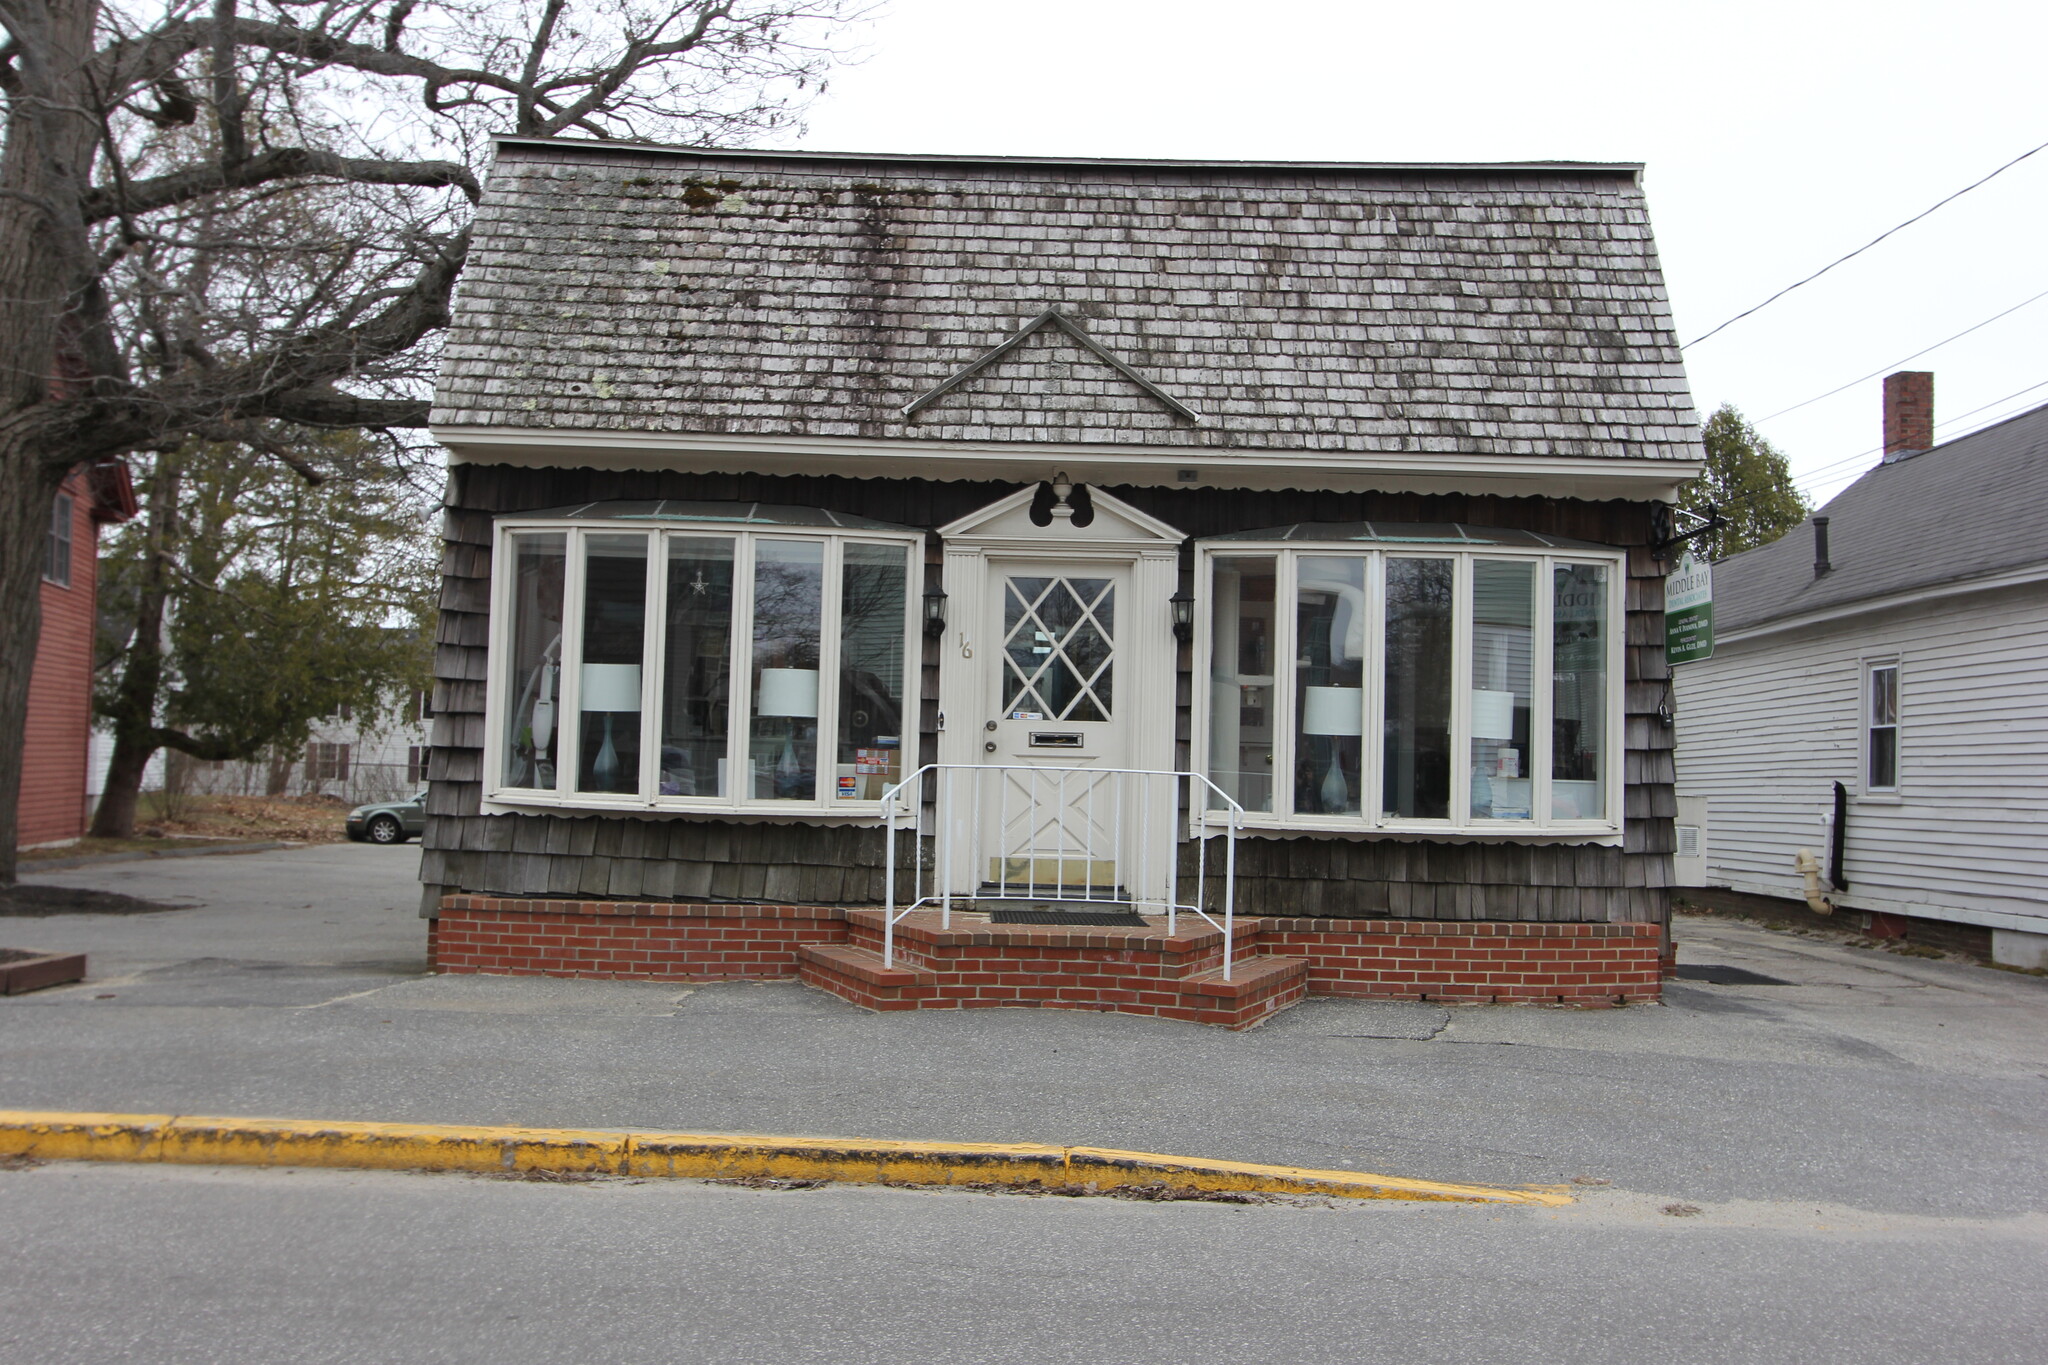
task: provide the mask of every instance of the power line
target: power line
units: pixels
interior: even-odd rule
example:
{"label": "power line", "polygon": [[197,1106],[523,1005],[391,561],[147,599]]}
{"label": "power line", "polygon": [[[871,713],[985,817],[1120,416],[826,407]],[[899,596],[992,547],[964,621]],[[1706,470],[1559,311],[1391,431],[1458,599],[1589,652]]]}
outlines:
{"label": "power line", "polygon": [[1681,351],[1696,345],[1799,288],[1874,247],[1889,237],[1923,219],[1954,200],[1981,186],[2023,161],[2048,148],[2048,143],[2043,143],[2013,159],[1977,181],[1955,192],[1918,214],[1886,231],[1862,246],[1775,293],[1760,303],[1732,317],[1680,347]]}
{"label": "power line", "polygon": [[[1839,482],[1839,477],[1823,479],[1819,476],[1883,453],[1884,447],[1880,445],[1852,456],[1832,461],[1793,479],[1794,485],[1806,484],[1810,489],[1822,483]],[[2048,386],[2047,378],[2005,396],[1937,423],[1938,427],[1953,425],[1975,415],[2000,406],[2014,399]],[[1971,429],[1946,438],[1944,442],[1956,440],[2017,414],[2005,414],[1979,424]],[[1734,507],[1776,490],[1760,490],[1729,499],[1722,507]]]}
{"label": "power line", "polygon": [[1828,391],[1756,420],[1766,422],[1832,396],[1873,378],[1893,372],[1896,368],[1976,331],[2048,296],[2048,289],[2028,299],[1947,338]]}

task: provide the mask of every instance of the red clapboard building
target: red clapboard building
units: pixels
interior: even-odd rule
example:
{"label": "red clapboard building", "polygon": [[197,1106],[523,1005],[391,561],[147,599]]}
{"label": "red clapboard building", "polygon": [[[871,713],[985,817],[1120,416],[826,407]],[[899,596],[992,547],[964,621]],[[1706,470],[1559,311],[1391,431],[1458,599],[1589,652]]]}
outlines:
{"label": "red clapboard building", "polygon": [[126,467],[117,460],[80,466],[68,476],[54,499],[41,588],[42,622],[30,686],[20,798],[19,843],[28,846],[80,837],[86,829],[94,633],[96,609],[98,527],[131,519],[138,509]]}

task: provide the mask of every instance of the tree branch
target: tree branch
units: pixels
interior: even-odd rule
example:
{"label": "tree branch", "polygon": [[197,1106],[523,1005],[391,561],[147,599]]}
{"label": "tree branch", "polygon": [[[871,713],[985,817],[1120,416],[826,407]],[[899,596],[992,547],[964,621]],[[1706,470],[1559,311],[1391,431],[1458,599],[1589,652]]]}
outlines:
{"label": "tree branch", "polygon": [[[448,67],[396,50],[381,49],[348,41],[325,32],[237,17],[232,20],[234,42],[324,65],[340,65],[372,75],[421,79],[433,87],[476,85],[516,95],[520,89],[517,81],[490,70]],[[218,19],[173,21],[135,38],[119,40],[102,49],[93,60],[110,89],[116,81],[123,89],[144,86],[176,73],[180,61],[213,45]]]}
{"label": "tree branch", "polygon": [[168,727],[152,727],[147,732],[149,740],[158,748],[172,749],[198,759],[209,761],[243,761],[254,758],[264,748],[263,744],[237,743],[215,735],[193,736],[182,730]]}
{"label": "tree branch", "polygon": [[214,0],[214,30],[211,48],[210,75],[222,163],[231,167],[248,160],[248,147],[243,118],[244,100],[236,68],[236,0]]}
{"label": "tree branch", "polygon": [[350,395],[331,388],[309,388],[276,395],[265,404],[271,416],[303,425],[326,428],[414,429],[427,427],[431,405],[428,400],[374,399]]}
{"label": "tree branch", "polygon": [[458,163],[443,161],[410,162],[344,157],[327,151],[304,148],[276,148],[236,163],[199,166],[131,183],[95,186],[86,196],[82,207],[88,222],[99,222],[123,213],[140,214],[171,207],[226,190],[251,188],[275,181],[317,176],[360,184],[411,185],[429,188],[459,187],[473,203],[481,199],[480,187],[472,174]]}

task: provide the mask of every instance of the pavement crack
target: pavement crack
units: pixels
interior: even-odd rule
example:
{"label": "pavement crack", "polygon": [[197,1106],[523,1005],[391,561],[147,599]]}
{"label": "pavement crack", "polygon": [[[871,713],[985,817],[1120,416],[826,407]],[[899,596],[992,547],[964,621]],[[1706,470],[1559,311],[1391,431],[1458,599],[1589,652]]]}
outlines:
{"label": "pavement crack", "polygon": [[386,990],[403,982],[387,982],[380,985],[309,1004],[291,1006],[287,1008],[298,1010],[313,1010],[320,1009],[333,1005],[363,998]]}

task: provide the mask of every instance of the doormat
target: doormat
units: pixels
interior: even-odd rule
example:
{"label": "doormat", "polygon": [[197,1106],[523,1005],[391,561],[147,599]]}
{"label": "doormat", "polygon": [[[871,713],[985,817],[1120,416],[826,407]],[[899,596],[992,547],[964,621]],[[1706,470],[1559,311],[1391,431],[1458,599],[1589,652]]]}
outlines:
{"label": "doormat", "polygon": [[1723,985],[1789,985],[1794,983],[1737,967],[1718,964],[1679,964],[1675,973],[1677,979]]}
{"label": "doormat", "polygon": [[1071,912],[1017,909],[990,910],[989,917],[991,924],[1025,924],[1148,928],[1147,922],[1135,912],[1103,911],[1083,911]]}

